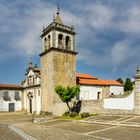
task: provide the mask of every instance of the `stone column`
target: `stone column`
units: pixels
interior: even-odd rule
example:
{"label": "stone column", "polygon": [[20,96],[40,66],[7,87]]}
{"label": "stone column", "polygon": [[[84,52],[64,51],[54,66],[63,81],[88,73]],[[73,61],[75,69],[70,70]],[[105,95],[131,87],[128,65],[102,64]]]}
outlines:
{"label": "stone column", "polygon": [[140,66],[137,66],[135,78],[135,82],[134,93],[134,114],[139,114],[140,116]]}

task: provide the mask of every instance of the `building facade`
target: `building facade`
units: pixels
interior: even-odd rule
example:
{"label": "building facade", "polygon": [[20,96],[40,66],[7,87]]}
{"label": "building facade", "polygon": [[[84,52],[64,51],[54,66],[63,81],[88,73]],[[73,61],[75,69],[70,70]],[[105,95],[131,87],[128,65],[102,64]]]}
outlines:
{"label": "building facade", "polygon": [[57,85],[61,85],[65,87],[70,86],[80,85],[81,90],[79,95],[77,96],[77,100],[98,100],[103,99],[112,95],[118,95],[123,94],[123,85],[116,81],[110,80],[102,80],[87,74],[83,74],[77,73],[76,75],[76,55],[77,53],[75,47],[75,34],[74,28],[64,25],[60,17],[59,13],[58,11],[53,21],[50,25],[43,29],[41,36],[42,42],[42,53],[40,54],[41,64],[41,69],[34,65],[30,62],[26,70],[25,77],[24,81],[22,81],[21,85],[0,85],[0,111],[19,111],[23,110],[31,114],[35,113],[39,114],[41,112],[50,112],[54,114],[61,114],[68,110],[67,109],[66,105],[61,101],[59,97],[54,90]]}

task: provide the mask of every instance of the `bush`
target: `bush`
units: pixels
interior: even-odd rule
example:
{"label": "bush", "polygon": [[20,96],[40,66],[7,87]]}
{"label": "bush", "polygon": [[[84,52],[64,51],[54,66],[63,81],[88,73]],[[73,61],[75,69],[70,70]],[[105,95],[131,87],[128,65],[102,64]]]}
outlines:
{"label": "bush", "polygon": [[89,112],[84,112],[80,114],[81,116],[81,118],[85,118],[90,116]]}
{"label": "bush", "polygon": [[72,112],[71,114],[70,112],[70,117],[75,117],[79,114],[76,112]]}
{"label": "bush", "polygon": [[65,112],[62,116],[69,116],[71,114],[68,112],[69,111]]}

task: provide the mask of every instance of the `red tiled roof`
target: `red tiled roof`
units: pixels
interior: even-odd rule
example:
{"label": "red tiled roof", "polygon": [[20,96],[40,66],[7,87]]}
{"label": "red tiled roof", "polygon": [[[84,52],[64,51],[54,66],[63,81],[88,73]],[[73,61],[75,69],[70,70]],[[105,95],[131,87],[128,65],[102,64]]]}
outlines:
{"label": "red tiled roof", "polygon": [[84,74],[78,73],[76,75],[77,78],[88,79],[99,79],[95,77],[88,74]]}
{"label": "red tiled roof", "polygon": [[0,89],[22,89],[22,86],[20,85],[7,84],[0,84]]}
{"label": "red tiled roof", "polygon": [[118,86],[122,86],[122,84],[117,81],[113,80],[100,80],[86,79],[79,79],[78,83],[82,85],[96,85],[109,86],[114,85]]}

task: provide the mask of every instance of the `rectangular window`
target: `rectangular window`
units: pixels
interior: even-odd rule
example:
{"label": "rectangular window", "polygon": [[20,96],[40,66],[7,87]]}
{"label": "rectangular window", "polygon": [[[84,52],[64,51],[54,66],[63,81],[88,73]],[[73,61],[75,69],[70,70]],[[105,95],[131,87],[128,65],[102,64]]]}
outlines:
{"label": "rectangular window", "polygon": [[33,85],[34,83],[34,76],[33,78]]}
{"label": "rectangular window", "polygon": [[3,96],[3,100],[8,101],[12,100],[11,99],[9,95],[8,91],[5,91]]}
{"label": "rectangular window", "polygon": [[17,101],[19,101],[21,98],[19,92],[15,92],[14,100],[15,99]]}
{"label": "rectangular window", "polygon": [[27,85],[31,84],[29,83],[29,79],[27,79]]}
{"label": "rectangular window", "polygon": [[38,96],[40,96],[40,90],[38,90]]}

